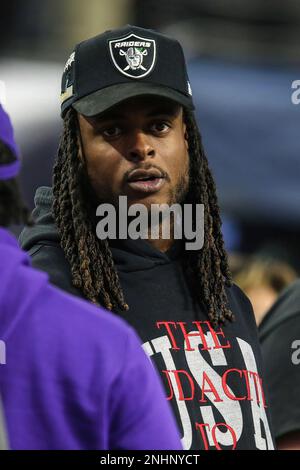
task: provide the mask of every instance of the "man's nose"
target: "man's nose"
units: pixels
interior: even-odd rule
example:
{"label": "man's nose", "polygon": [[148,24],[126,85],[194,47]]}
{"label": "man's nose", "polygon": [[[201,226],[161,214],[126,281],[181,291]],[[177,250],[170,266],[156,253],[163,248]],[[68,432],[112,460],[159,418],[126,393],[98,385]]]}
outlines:
{"label": "man's nose", "polygon": [[144,160],[150,157],[155,157],[155,151],[151,142],[151,137],[144,132],[140,130],[135,130],[137,131],[132,132],[128,139],[127,158],[131,160],[131,161],[135,161]]}

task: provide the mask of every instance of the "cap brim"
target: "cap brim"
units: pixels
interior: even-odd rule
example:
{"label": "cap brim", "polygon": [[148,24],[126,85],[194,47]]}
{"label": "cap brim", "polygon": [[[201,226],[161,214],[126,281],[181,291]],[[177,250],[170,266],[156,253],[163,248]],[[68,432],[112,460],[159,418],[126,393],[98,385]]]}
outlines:
{"label": "cap brim", "polygon": [[166,98],[176,102],[189,109],[193,110],[194,106],[191,98],[173,89],[161,86],[143,82],[144,83],[124,83],[115,85],[99,90],[84,97],[73,103],[73,107],[81,114],[88,117],[94,116],[101,113],[118,104],[121,102],[134,97],[147,95],[158,96]]}

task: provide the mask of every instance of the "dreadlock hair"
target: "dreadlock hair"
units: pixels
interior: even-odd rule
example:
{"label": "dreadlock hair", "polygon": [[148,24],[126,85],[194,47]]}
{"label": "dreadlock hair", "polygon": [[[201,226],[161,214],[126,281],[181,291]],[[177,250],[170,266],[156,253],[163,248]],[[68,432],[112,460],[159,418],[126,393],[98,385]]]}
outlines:
{"label": "dreadlock hair", "polygon": [[210,321],[216,326],[223,323],[227,320],[234,321],[234,315],[228,307],[228,301],[225,286],[232,287],[232,280],[220,225],[222,225],[215,184],[213,177],[208,165],[208,161],[203,148],[201,136],[193,113],[185,110],[184,117],[188,139],[190,162],[190,169],[189,192],[185,202],[195,204],[204,204],[204,244],[201,250],[193,252],[187,250],[185,260],[186,272],[191,286],[197,299],[206,309]]}
{"label": "dreadlock hair", "polygon": [[[82,291],[85,297],[94,303],[99,303],[108,309],[118,308],[122,310],[128,310],[108,242],[97,238],[94,223],[95,217],[86,197],[86,189],[89,185],[85,164],[79,156],[79,135],[77,113],[70,107],[64,118],[64,127],[54,168],[53,179],[53,213],[60,237],[60,242],[70,266],[73,285]],[[187,252],[185,258],[185,269],[195,296],[205,309],[210,320],[215,326],[228,320],[233,320],[234,316],[229,309],[225,286],[232,284],[221,232],[221,221],[215,186],[202,145],[201,139],[193,113],[185,110],[184,117],[187,128],[190,162],[190,188],[185,202],[204,204],[205,220],[205,238],[203,247],[200,251]]]}
{"label": "dreadlock hair", "polygon": [[[19,179],[20,178],[17,177],[6,180],[0,180],[0,226],[7,227],[13,224],[25,224],[31,226],[33,222],[29,211],[23,202],[20,190]],[[8,164],[14,162],[16,158],[10,148],[1,141],[0,142],[0,164]]]}

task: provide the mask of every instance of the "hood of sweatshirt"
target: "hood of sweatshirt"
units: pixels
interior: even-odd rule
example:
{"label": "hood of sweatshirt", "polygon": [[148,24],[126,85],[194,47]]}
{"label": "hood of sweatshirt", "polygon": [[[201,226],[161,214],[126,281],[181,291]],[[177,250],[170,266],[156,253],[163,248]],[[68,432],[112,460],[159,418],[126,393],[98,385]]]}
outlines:
{"label": "hood of sweatshirt", "polygon": [[34,200],[35,207],[33,211],[33,216],[36,223],[33,227],[25,227],[21,233],[19,239],[21,246],[24,250],[28,251],[35,245],[44,241],[50,241],[59,244],[59,237],[55,223],[53,219],[51,208],[53,199],[52,187],[39,187],[36,192]]}
{"label": "hood of sweatshirt", "polygon": [[[177,241],[168,252],[161,252],[152,246],[145,240],[140,239],[136,240],[126,239],[128,240],[110,240],[110,245],[115,263],[119,271],[126,272],[138,271],[151,268],[155,266],[167,264],[178,258],[183,252],[183,242]],[[48,187],[41,187],[37,189],[34,200],[35,206],[33,213],[35,224],[33,227],[26,227],[22,232],[19,239],[22,248],[29,252],[37,245],[41,245],[54,244],[59,246],[60,240],[56,225],[53,218],[51,209],[53,200],[52,188]]]}

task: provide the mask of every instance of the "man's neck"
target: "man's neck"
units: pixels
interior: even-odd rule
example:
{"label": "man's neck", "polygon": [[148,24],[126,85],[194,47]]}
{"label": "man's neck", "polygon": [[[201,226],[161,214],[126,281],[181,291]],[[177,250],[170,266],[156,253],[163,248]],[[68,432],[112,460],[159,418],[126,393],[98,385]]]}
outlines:
{"label": "man's neck", "polygon": [[158,227],[158,232],[159,236],[156,238],[152,238],[151,233],[151,229],[148,230],[148,239],[145,240],[153,247],[158,250],[162,252],[165,252],[169,250],[172,246],[174,242],[173,221],[171,221],[170,226],[169,237],[167,238],[163,236],[163,228],[164,222],[160,223]]}
{"label": "man's neck", "polygon": [[145,240],[153,247],[158,250],[162,252],[165,252],[169,250],[172,246],[174,242],[174,240],[172,239],[151,239],[149,238]]}

